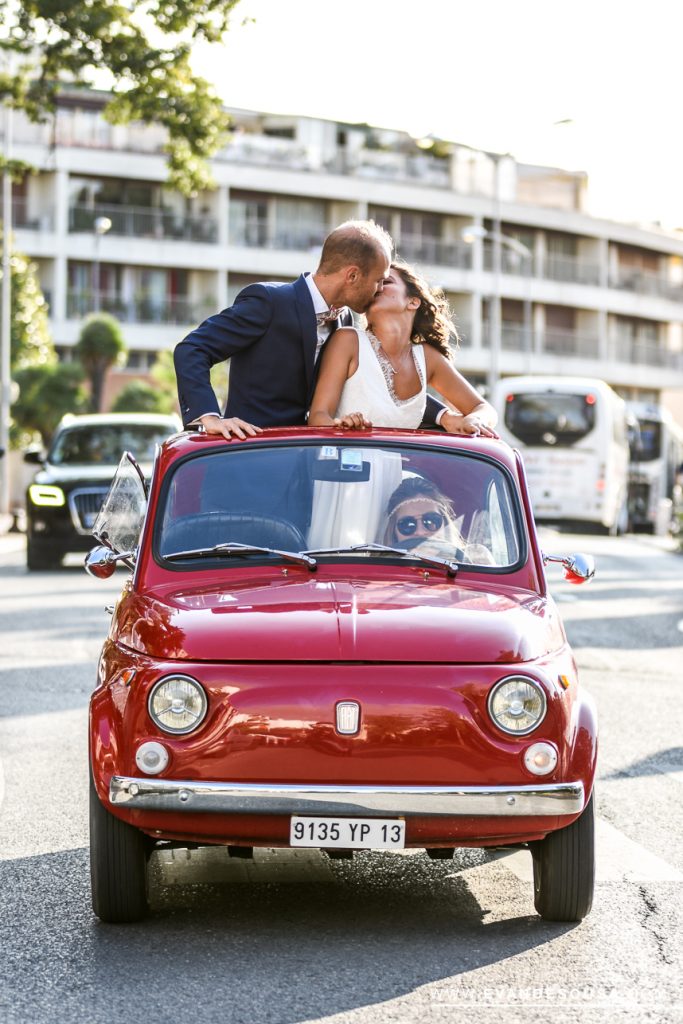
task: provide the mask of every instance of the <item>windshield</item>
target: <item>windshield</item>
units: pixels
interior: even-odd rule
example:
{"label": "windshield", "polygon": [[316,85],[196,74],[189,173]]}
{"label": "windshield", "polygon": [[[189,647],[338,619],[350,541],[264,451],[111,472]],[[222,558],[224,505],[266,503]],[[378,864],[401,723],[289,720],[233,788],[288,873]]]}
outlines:
{"label": "windshield", "polygon": [[161,443],[174,431],[172,425],[144,424],[109,424],[81,425],[64,429],[56,437],[47,461],[55,465],[109,465],[113,467],[117,465],[124,451],[130,451],[139,462],[152,462],[156,445]]}
{"label": "windshield", "polygon": [[[191,553],[226,544],[243,544],[292,552],[313,551],[321,557],[341,557],[337,550],[380,544],[423,557],[440,558],[487,567],[508,567],[517,562],[521,549],[514,511],[514,502],[505,473],[492,462],[461,453],[442,450],[425,450],[399,446],[382,448],[353,444],[331,445],[315,444],[209,452],[180,463],[170,475],[162,492],[155,536],[155,550],[162,559],[184,551]],[[380,558],[377,549],[356,550],[355,557]],[[173,561],[174,567],[187,570],[192,564],[192,557]]]}
{"label": "windshield", "polygon": [[523,443],[530,446],[570,446],[584,438],[595,426],[596,398],[591,394],[570,394],[554,392],[529,394],[508,394],[505,401],[504,422],[508,430]]}
{"label": "windshield", "polygon": [[662,427],[659,421],[639,419],[636,435],[630,444],[631,457],[634,461],[643,462],[652,461],[659,458],[661,453],[661,439]]}

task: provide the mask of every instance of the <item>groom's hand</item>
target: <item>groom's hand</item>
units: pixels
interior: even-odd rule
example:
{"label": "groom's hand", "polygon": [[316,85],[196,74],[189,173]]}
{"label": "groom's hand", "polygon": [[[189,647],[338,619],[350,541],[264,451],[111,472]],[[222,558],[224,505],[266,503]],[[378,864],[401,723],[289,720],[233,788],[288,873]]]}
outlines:
{"label": "groom's hand", "polygon": [[236,417],[228,418],[223,418],[212,414],[200,417],[200,421],[207,435],[221,435],[228,439],[234,436],[240,439],[246,439],[247,436],[255,436],[262,433],[262,428],[253,425]]}

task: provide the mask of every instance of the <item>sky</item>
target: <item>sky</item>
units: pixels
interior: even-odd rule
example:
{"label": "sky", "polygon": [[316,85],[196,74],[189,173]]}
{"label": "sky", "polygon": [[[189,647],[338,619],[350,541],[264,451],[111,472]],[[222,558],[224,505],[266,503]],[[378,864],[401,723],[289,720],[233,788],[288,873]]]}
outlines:
{"label": "sky", "polygon": [[683,229],[683,137],[681,55],[683,4],[678,0],[571,0],[374,0],[242,0],[234,10],[231,29],[222,44],[195,48],[193,68],[213,83],[226,105],[279,113],[297,114],[405,130],[418,138],[430,134],[479,148],[512,153],[518,160],[587,171],[589,178],[589,211],[592,215]]}

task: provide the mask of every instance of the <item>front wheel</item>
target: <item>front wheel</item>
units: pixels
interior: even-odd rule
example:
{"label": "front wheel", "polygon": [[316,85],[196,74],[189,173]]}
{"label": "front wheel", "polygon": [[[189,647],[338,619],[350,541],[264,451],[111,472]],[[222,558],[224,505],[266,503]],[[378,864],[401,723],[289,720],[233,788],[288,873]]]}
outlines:
{"label": "front wheel", "polygon": [[90,785],[90,857],[92,904],[95,914],[105,923],[128,923],[141,920],[147,914],[147,840],[142,832],[112,815],[101,803],[91,776]]}
{"label": "front wheel", "polygon": [[580,816],[570,825],[551,833],[542,840],[532,844],[535,908],[544,920],[574,922],[582,920],[590,911],[593,899],[595,868],[595,842],[594,801],[592,795]]}

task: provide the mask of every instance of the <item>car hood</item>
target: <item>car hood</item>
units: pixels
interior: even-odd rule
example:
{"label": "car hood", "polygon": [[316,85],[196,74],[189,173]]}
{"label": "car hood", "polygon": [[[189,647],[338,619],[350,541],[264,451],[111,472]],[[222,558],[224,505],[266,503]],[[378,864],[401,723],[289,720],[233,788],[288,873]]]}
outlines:
{"label": "car hood", "polygon": [[280,577],[276,580],[248,579],[194,587],[172,586],[153,595],[128,592],[121,601],[111,638],[153,658],[219,662],[327,662],[520,663],[541,657],[565,643],[564,631],[553,601],[528,591],[495,586],[484,589],[471,582],[445,581],[327,580],[316,576],[300,582]]}

